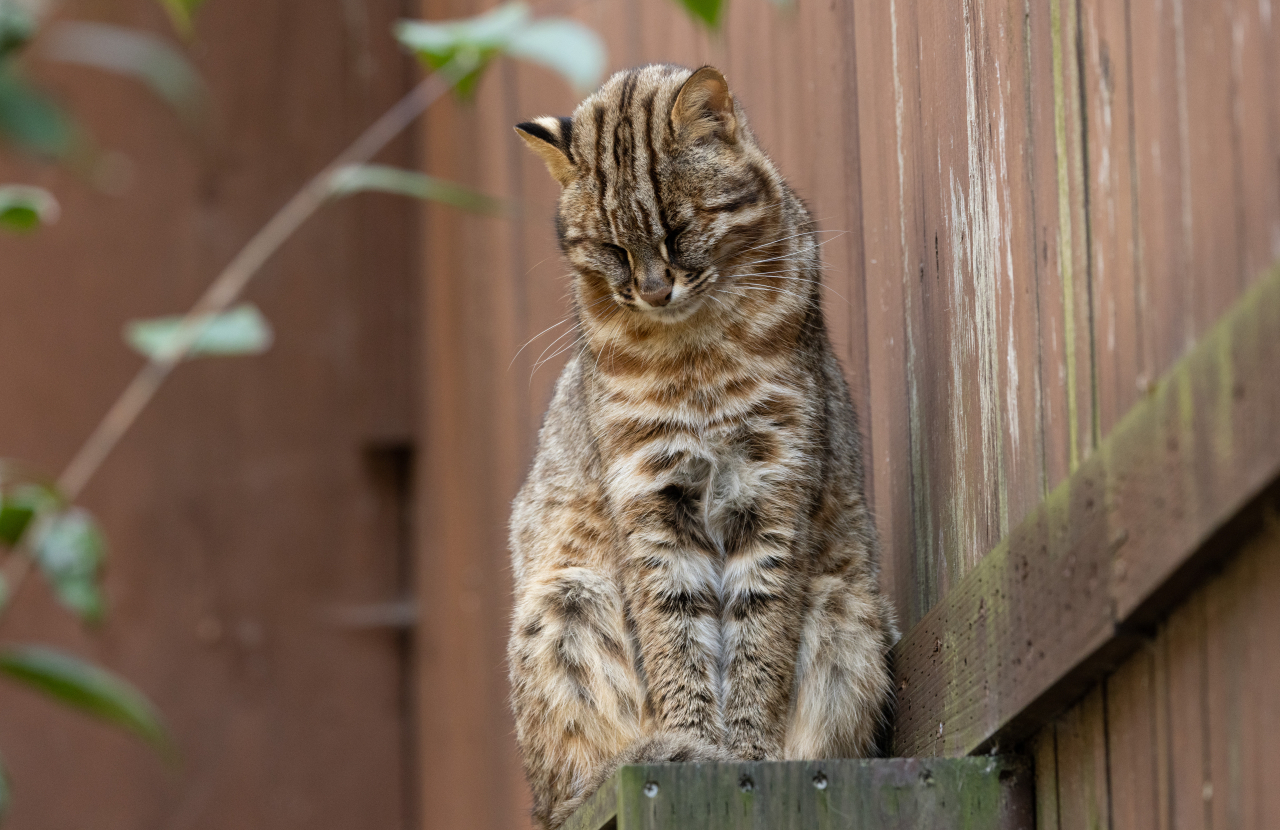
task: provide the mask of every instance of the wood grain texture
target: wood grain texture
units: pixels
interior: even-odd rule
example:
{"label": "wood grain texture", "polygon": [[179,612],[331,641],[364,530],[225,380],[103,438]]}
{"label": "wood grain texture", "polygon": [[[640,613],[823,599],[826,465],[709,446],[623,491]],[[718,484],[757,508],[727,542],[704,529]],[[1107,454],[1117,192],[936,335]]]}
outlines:
{"label": "wood grain texture", "polygon": [[1035,758],[1038,819],[1044,828],[1221,828],[1260,830],[1271,827],[1280,811],[1273,781],[1280,766],[1280,746],[1274,742],[1280,707],[1270,685],[1280,674],[1280,651],[1275,646],[1276,616],[1274,597],[1280,588],[1280,515],[1274,502],[1266,508],[1254,536],[1233,547],[1233,555],[1151,633],[1150,639],[1112,674],[1027,742]]}
{"label": "wood grain texture", "polygon": [[[868,488],[883,546],[882,582],[906,628],[927,621],[902,647],[920,647],[903,665],[903,724],[919,733],[913,751],[959,753],[999,733],[1002,714],[1025,710],[1022,731],[1069,704],[1150,631],[1189,585],[1178,558],[1263,485],[1272,445],[1258,426],[1274,422],[1275,401],[1239,367],[1272,359],[1264,338],[1201,350],[1195,378],[1157,383],[1198,341],[1215,338],[1214,322],[1280,254],[1280,110],[1273,95],[1277,37],[1269,6],[1249,0],[974,0],[943,6],[910,0],[803,3],[781,14],[765,4],[730,1],[722,34],[710,37],[669,2],[601,0],[569,10],[606,36],[612,69],[657,60],[720,66],[779,166],[833,237],[825,247],[828,321],[860,411],[868,456]],[[571,334],[563,324],[565,281],[549,223],[555,189],[535,159],[523,157],[499,118],[568,113],[577,100],[549,72],[517,65],[487,78],[469,125],[487,137],[464,150],[459,119],[427,128],[430,167],[522,201],[517,225],[444,230],[426,251],[424,314],[436,328],[422,361],[433,389],[419,419],[439,479],[460,471],[453,494],[422,493],[437,536],[419,547],[425,573],[448,574],[436,616],[420,632],[441,657],[424,679],[423,708],[449,701],[445,744],[424,731],[423,752],[441,754],[433,799],[469,799],[483,822],[518,821],[524,796],[472,799],[494,763],[502,780],[516,781],[497,681],[507,575],[497,536]],[[1051,687],[1065,681],[1057,697],[1021,700],[1009,688]],[[474,5],[439,2],[425,6],[434,17],[467,13]],[[455,604],[465,595],[478,605],[465,616]],[[969,647],[1002,656],[974,663]],[[1130,422],[1133,406],[1161,414]]]}
{"label": "wood grain texture", "polygon": [[1091,830],[1112,826],[1110,789],[1111,767],[1108,752],[1108,722],[1103,686],[1097,686],[1056,721],[1056,765],[1058,800],[1058,821],[1060,830]]}
{"label": "wood grain texture", "polygon": [[566,830],[658,830],[697,827],[709,830],[809,830],[816,828],[862,827],[945,830],[976,827],[1004,830],[1031,830],[1035,825],[1033,805],[1034,780],[1029,764],[1019,759],[1001,757],[961,759],[909,759],[647,765],[622,767],[566,824]]}
{"label": "wood grain texture", "polygon": [[1280,356],[1280,270],[1256,286],[1114,431],[1099,449],[897,646],[899,705],[894,743],[897,754],[965,754],[999,739],[1006,741],[1079,693],[1136,645],[1133,625],[1151,625],[1194,585],[1206,562],[1230,547],[1209,542],[1280,477],[1280,437],[1269,426],[1280,412],[1280,387],[1244,379],[1262,378]]}

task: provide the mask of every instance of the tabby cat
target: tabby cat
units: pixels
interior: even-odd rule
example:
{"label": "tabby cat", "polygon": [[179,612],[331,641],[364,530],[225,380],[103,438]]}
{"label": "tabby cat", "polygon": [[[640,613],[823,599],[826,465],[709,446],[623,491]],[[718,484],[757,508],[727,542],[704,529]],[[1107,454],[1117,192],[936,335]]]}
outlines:
{"label": "tabby cat", "polygon": [[813,220],[758,145],[720,71],[655,65],[617,73],[568,118],[542,117],[516,127],[563,188],[556,217],[560,247],[576,273],[573,290],[580,343],[560,376],[531,473],[515,501],[511,535],[516,600],[508,654],[517,732],[541,825],[555,829],[620,763],[723,759],[805,759],[871,754],[891,690],[885,654],[897,635],[891,609],[877,589],[877,541],[864,496],[859,430],[849,394],[826,333],[820,299],[820,261]]}

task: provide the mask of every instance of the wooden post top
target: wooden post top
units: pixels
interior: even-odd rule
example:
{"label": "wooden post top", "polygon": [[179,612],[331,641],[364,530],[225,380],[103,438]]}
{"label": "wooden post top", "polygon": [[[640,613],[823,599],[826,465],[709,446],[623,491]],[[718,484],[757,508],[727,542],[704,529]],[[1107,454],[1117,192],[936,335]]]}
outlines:
{"label": "wooden post top", "polygon": [[1006,756],[947,758],[853,759],[788,762],[748,762],[636,765],[623,767],[565,824],[565,830],[739,830],[798,830],[872,828],[879,830],[959,830],[966,827],[994,830],[1033,830],[1033,773],[1025,760]]}

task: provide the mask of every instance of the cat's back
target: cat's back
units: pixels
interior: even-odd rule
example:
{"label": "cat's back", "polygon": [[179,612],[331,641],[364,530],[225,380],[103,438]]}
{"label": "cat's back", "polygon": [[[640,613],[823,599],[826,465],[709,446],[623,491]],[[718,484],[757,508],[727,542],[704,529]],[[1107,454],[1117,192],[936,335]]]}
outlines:
{"label": "cat's back", "polygon": [[578,352],[566,364],[559,377],[540,432],[536,454],[530,471],[513,504],[510,541],[517,580],[522,580],[530,556],[542,555],[543,550],[558,548],[555,537],[559,527],[607,524],[604,497],[600,484],[600,457],[590,425],[582,355]]}

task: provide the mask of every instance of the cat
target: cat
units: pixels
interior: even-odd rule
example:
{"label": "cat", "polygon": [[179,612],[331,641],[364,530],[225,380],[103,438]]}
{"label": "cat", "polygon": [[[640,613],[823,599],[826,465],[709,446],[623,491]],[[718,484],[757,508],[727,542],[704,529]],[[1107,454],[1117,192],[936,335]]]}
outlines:
{"label": "cat", "polygon": [[537,822],[553,830],[621,763],[731,759],[808,759],[872,754],[891,691],[887,652],[897,636],[893,612],[878,588],[877,538],[864,495],[859,429],[847,387],[826,333],[820,299],[820,261],[814,221],[757,144],[741,108],[718,69],[652,65],[615,74],[569,118],[541,117],[516,127],[562,187],[555,221],[560,247],[574,271],[573,300],[580,340],[557,382],[529,477],[515,500],[510,531],[516,597],[508,650],[512,703]]}

